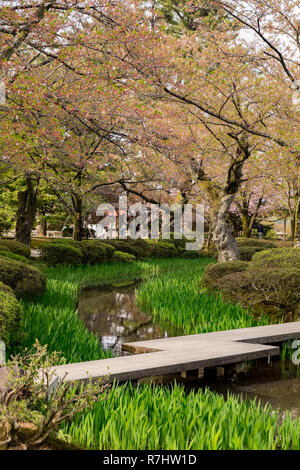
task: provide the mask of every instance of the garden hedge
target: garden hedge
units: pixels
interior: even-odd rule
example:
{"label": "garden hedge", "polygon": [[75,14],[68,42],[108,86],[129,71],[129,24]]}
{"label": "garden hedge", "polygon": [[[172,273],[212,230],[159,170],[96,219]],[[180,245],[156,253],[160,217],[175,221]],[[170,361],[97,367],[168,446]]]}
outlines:
{"label": "garden hedge", "polygon": [[105,248],[102,244],[97,242],[98,241],[86,241],[88,240],[79,242],[79,244],[78,248],[81,250],[82,254],[82,260],[83,264],[96,264],[103,263],[107,258],[107,252]]}
{"label": "garden hedge", "polygon": [[250,238],[242,237],[238,237],[236,240],[239,247],[244,246],[255,246],[264,247],[264,249],[267,249],[276,248],[276,245],[268,240],[261,239],[257,238]]}
{"label": "garden hedge", "polygon": [[138,259],[144,259],[149,257],[151,253],[151,248],[145,240],[141,239],[135,240],[129,239],[123,240],[117,239],[115,240],[107,240],[107,243],[115,248],[116,251],[127,253],[133,255]]}
{"label": "garden hedge", "polygon": [[22,311],[21,306],[16,297],[12,289],[1,282],[0,283],[0,340],[4,341],[7,347],[11,346],[19,340],[20,332],[20,323]]}
{"label": "garden hedge", "polygon": [[44,243],[40,245],[41,256],[44,261],[53,266],[61,264],[67,265],[90,264],[99,264],[111,260],[116,247],[98,240],[85,240],[80,242],[71,240],[57,240],[50,243]]}
{"label": "garden hedge", "polygon": [[295,248],[285,247],[283,248],[277,248],[276,250],[272,249],[261,252],[254,255],[251,264],[251,269],[268,268],[275,268],[279,267],[283,268],[288,267],[293,267],[300,270],[300,248]]}
{"label": "garden hedge", "polygon": [[237,240],[236,238],[240,253],[240,259],[244,261],[250,261],[254,255],[254,254],[268,249],[272,249],[277,248],[275,244],[269,241],[260,239],[239,237]]}
{"label": "garden hedge", "polygon": [[207,287],[219,289],[223,293],[225,297],[245,307],[250,307],[254,313],[267,313],[271,315],[275,315],[285,320],[292,320],[296,318],[300,315],[300,248],[277,248],[267,250],[254,254],[252,261],[248,262],[238,261],[210,265],[206,268],[202,282]]}
{"label": "garden hedge", "polygon": [[7,258],[22,262],[26,264],[30,263],[30,260],[27,258],[21,255],[11,252],[9,248],[5,247],[0,247],[0,255]]}
{"label": "garden hedge", "polygon": [[241,260],[244,261],[251,261],[254,255],[259,252],[264,251],[266,248],[262,246],[250,246],[244,245],[239,247],[240,257]]}
{"label": "garden hedge", "polygon": [[161,258],[178,256],[180,254],[179,253],[174,244],[163,241],[152,241],[153,242],[149,241],[151,243],[149,243],[151,247],[151,256],[157,258]]}
{"label": "garden hedge", "polygon": [[61,264],[66,265],[77,265],[83,263],[83,256],[82,252],[80,248],[70,243],[60,242],[53,243],[44,243],[40,248],[42,260],[53,266]]}
{"label": "garden hedge", "polygon": [[180,240],[179,246],[175,246],[176,239],[173,243],[161,240],[136,239],[138,240],[127,239],[125,240],[116,239],[100,240],[96,239],[90,240],[85,240],[80,242],[67,239],[58,239],[40,244],[42,259],[50,265],[56,265],[63,264],[67,265],[90,264],[97,264],[111,260],[115,251],[126,253],[133,255],[136,260],[143,260],[151,257],[162,258],[177,256],[187,258],[198,258],[201,253],[197,251],[189,251],[185,250],[185,246],[186,240]]}
{"label": "garden hedge", "polygon": [[28,298],[37,296],[44,293],[46,289],[46,277],[36,268],[20,262],[0,256],[0,282],[10,287],[14,292],[17,298],[27,297]]}
{"label": "garden hedge", "polygon": [[0,247],[7,248],[12,252],[18,255],[25,256],[23,257],[30,258],[31,252],[30,248],[28,246],[14,240],[2,239],[0,239]]}
{"label": "garden hedge", "polygon": [[249,263],[239,260],[234,261],[226,262],[206,265],[204,273],[202,279],[202,283],[205,287],[212,288],[216,288],[220,289],[222,285],[222,279],[223,277],[233,273],[239,273],[247,270]]}
{"label": "garden hedge", "polygon": [[115,251],[113,254],[112,260],[116,262],[128,263],[136,261],[136,257],[134,255],[127,253],[119,251]]}

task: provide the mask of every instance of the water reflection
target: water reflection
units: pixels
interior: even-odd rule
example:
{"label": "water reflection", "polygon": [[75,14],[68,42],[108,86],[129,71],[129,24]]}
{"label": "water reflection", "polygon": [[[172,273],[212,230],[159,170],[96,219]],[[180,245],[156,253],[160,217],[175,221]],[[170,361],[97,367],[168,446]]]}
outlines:
{"label": "water reflection", "polygon": [[107,285],[82,291],[79,298],[78,308],[80,317],[89,330],[100,337],[103,349],[113,349],[114,356],[122,353],[122,343],[182,335],[181,331],[175,328],[157,322],[153,322],[151,316],[140,310],[135,303],[135,290],[141,281],[137,281],[126,285]]}
{"label": "water reflection", "polygon": [[233,383],[216,382],[209,385],[211,389],[226,396],[228,392],[241,396],[242,398],[257,399],[264,405],[271,404],[274,409],[280,409],[283,418],[288,410],[293,417],[300,417],[300,369],[294,366],[291,361],[283,362],[279,360],[274,360],[273,364],[267,365],[264,360],[255,362],[245,373],[238,376],[238,379]]}

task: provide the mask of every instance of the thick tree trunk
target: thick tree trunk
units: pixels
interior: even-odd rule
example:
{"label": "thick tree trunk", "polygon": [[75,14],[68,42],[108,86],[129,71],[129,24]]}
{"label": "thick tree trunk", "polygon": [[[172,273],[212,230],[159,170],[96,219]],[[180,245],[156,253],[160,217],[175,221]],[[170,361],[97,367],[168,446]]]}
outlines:
{"label": "thick tree trunk", "polygon": [[73,204],[75,211],[74,218],[73,239],[75,241],[81,241],[83,238],[83,234],[84,224],[82,210],[82,200],[80,196],[74,194],[73,199]]}
{"label": "thick tree trunk", "polygon": [[27,188],[23,191],[18,192],[18,205],[16,225],[16,240],[20,242],[30,246],[31,238],[31,232],[34,226],[36,216],[37,202],[37,195],[39,180],[36,180],[36,189],[34,186],[32,178],[28,177],[26,178]]}
{"label": "thick tree trunk", "polygon": [[242,226],[242,236],[248,238],[250,238],[252,233],[253,227],[263,200],[263,195],[259,198],[257,202],[253,213],[251,214],[249,211],[250,198],[248,199],[245,192],[244,194],[243,192],[242,199],[242,204],[237,203],[241,216]]}
{"label": "thick tree trunk", "polygon": [[46,237],[47,235],[48,224],[46,218],[45,218],[41,224],[42,234],[43,237]]}
{"label": "thick tree trunk", "polygon": [[242,228],[242,236],[248,238],[251,236],[250,221],[250,219],[248,215],[246,214],[241,214]]}
{"label": "thick tree trunk", "polygon": [[225,262],[234,260],[239,259],[239,251],[238,246],[231,227],[226,218],[231,204],[234,198],[234,194],[229,195],[224,195],[214,208],[213,213],[212,225],[213,231],[213,240],[218,251],[218,262]]}
{"label": "thick tree trunk", "polygon": [[291,230],[291,240],[294,241],[295,237],[295,216],[293,213],[290,218]]}
{"label": "thick tree trunk", "polygon": [[209,226],[209,230],[207,236],[207,238],[205,244],[205,245],[204,249],[207,253],[210,249],[213,236],[212,222],[211,224],[210,222]]}
{"label": "thick tree trunk", "polygon": [[232,138],[237,141],[237,150],[235,156],[231,156],[231,160],[227,172],[226,179],[222,188],[205,174],[202,165],[202,161],[197,161],[192,157],[190,162],[192,171],[196,174],[199,186],[200,186],[212,203],[212,220],[213,240],[218,251],[218,258],[219,262],[225,262],[239,259],[239,249],[230,225],[227,221],[229,209],[241,185],[243,165],[250,155],[249,147],[247,136],[244,132],[241,136],[231,135]]}
{"label": "thick tree trunk", "polygon": [[287,231],[287,219],[288,218],[284,217],[284,234],[283,238],[284,242],[286,241]]}

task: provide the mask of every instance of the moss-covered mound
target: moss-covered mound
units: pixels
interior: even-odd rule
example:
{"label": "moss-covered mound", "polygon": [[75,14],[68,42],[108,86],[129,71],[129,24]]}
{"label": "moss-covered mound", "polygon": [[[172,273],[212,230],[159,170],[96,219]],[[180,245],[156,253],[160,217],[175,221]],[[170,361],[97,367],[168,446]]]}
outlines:
{"label": "moss-covered mound", "polygon": [[277,248],[267,250],[254,254],[253,258],[250,262],[236,261],[211,265],[206,268],[203,280],[205,286],[211,288],[216,288],[222,292],[225,296],[233,301],[238,303],[245,307],[251,307],[254,312],[260,312],[272,314],[280,317],[284,319],[297,319],[300,315],[300,248]]}
{"label": "moss-covered mound", "polygon": [[202,284],[206,287],[212,288],[216,288],[220,289],[222,281],[222,278],[230,274],[235,273],[239,273],[248,269],[249,263],[242,261],[238,260],[234,261],[212,264],[206,266],[202,280]]}
{"label": "moss-covered mound", "polygon": [[0,282],[10,287],[14,292],[17,298],[27,297],[28,298],[39,295],[45,292],[46,288],[46,277],[36,268],[20,262],[0,256]]}

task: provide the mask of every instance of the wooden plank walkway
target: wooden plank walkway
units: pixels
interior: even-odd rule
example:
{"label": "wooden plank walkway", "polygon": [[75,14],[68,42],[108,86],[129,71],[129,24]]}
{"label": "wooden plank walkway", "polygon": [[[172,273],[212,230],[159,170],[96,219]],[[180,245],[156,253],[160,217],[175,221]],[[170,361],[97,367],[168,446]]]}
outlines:
{"label": "wooden plank walkway", "polygon": [[69,381],[108,376],[110,381],[117,380],[121,381],[134,380],[151,376],[169,374],[204,368],[221,366],[261,358],[280,355],[280,348],[269,344],[296,339],[300,339],[300,321],[289,323],[200,334],[128,343],[123,346],[125,350],[138,353],[134,355],[108,359],[70,364],[55,367],[55,374],[58,379],[63,377],[67,373],[65,380]]}

